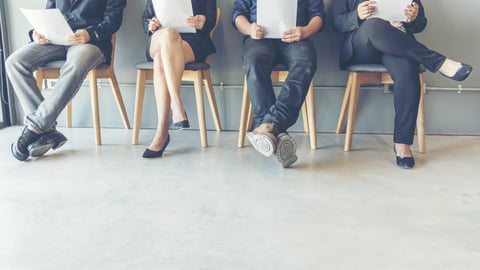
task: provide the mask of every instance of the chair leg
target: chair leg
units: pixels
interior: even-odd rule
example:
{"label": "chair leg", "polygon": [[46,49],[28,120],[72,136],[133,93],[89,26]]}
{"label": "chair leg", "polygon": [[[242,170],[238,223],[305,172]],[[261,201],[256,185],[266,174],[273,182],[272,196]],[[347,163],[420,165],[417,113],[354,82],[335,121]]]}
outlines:
{"label": "chair leg", "polygon": [[309,132],[308,119],[308,112],[307,114],[308,108],[307,103],[305,100],[304,103],[302,105],[301,111],[302,115],[303,123],[304,132],[307,133]]}
{"label": "chair leg", "polygon": [[308,125],[308,129],[310,140],[311,149],[316,149],[317,147],[316,125],[315,108],[315,100],[314,89],[313,80],[310,84],[310,86],[309,91],[308,91],[305,103],[306,104],[307,112]]}
{"label": "chair leg", "polygon": [[97,75],[95,70],[91,70],[90,73],[90,81],[91,99],[92,113],[93,119],[93,123],[95,134],[95,141],[97,145],[101,145],[101,141],[100,120],[99,113],[98,96]]}
{"label": "chair leg", "polygon": [[424,102],[425,86],[423,74],[419,74],[421,86],[420,89],[421,93],[420,94],[420,99],[418,112],[417,119],[417,136],[419,147],[419,152],[421,153],[425,153],[426,151],[426,134],[424,116]]}
{"label": "chair leg", "polygon": [[213,85],[211,81],[210,73],[208,70],[204,70],[206,71],[203,71],[203,76],[205,83],[206,92],[210,107],[210,109],[212,113],[214,122],[217,132],[221,132],[221,123],[220,121],[218,109],[215,96]]}
{"label": "chair leg", "polygon": [[123,100],[118,83],[117,79],[115,75],[116,74],[112,74],[109,79],[110,84],[119,110],[122,118],[125,129],[130,129],[130,125],[128,117]]}
{"label": "chair leg", "polygon": [[359,75],[358,73],[352,73],[352,80],[351,84],[348,104],[349,104],[347,125],[345,143],[344,147],[344,151],[350,151],[352,142],[353,134],[355,123],[357,110],[358,100],[360,90]]}
{"label": "chair leg", "polygon": [[67,128],[72,128],[72,109],[73,105],[72,100],[67,104],[66,109],[66,124]]}
{"label": "chair leg", "polygon": [[194,84],[196,100],[197,110],[199,125],[200,134],[202,147],[207,147],[208,145],[206,130],[205,114],[204,107],[204,102],[202,86],[202,76],[200,71],[196,72],[195,73],[195,79]]}
{"label": "chair leg", "polygon": [[336,133],[338,134],[343,133],[344,128],[345,116],[346,113],[349,100],[349,96],[351,91],[352,85],[353,76],[354,75],[350,74],[348,80],[343,100],[341,107],[340,113],[337,125]]}
{"label": "chair leg", "polygon": [[146,79],[146,72],[148,71],[138,69],[137,72],[136,93],[135,98],[134,121],[132,144],[136,145],[138,142],[140,126],[142,115],[144,98]]}
{"label": "chair leg", "polygon": [[239,132],[239,137],[237,145],[240,148],[244,146],[245,137],[248,127],[249,117],[251,109],[250,104],[250,99],[248,93],[248,88],[247,83],[245,78],[242,96],[241,114]]}

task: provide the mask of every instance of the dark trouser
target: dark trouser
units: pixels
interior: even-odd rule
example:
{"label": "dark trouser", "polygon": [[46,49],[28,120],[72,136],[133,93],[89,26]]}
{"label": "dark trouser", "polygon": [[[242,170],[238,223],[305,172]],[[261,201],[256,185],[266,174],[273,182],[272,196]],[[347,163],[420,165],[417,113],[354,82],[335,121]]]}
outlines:
{"label": "dark trouser", "polygon": [[[247,83],[252,104],[253,115],[256,127],[263,123],[270,123],[275,125],[279,132],[284,132],[296,122],[298,118],[299,112],[304,101],[311,81],[316,70],[317,65],[316,52],[313,43],[309,40],[291,43],[285,43],[277,39],[268,39],[254,40],[248,37],[243,41],[243,68],[247,78]],[[278,63],[286,64],[289,74],[284,83],[277,98],[274,92],[270,75],[273,68]]]}
{"label": "dark trouser", "polygon": [[394,101],[395,113],[394,142],[398,143],[412,145],[413,141],[420,97],[419,64],[424,65],[429,71],[436,72],[441,66],[447,57],[429,49],[417,41],[411,36],[390,25],[388,21],[373,18],[363,22],[353,38],[354,55],[348,64],[373,64],[384,63],[394,82]]}

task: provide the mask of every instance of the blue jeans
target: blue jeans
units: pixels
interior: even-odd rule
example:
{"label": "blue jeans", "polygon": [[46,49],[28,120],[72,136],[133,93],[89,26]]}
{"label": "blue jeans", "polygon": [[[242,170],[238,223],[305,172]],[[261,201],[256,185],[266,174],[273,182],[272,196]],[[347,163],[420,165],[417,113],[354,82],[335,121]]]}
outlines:
{"label": "blue jeans", "polygon": [[[41,45],[34,43],[30,43],[14,52],[6,61],[6,70],[15,92],[23,108],[25,115],[25,124],[37,132],[41,134],[55,128],[56,120],[61,112],[78,91],[82,83],[88,72],[106,61],[104,55],[98,47],[91,44],[85,44],[69,46],[53,45]],[[45,99],[38,88],[33,73],[35,70],[49,62],[62,60],[66,61],[61,70],[61,74],[57,81],[51,94]]]}
{"label": "blue jeans", "polygon": [[[316,52],[313,44],[309,39],[291,43],[285,43],[278,39],[266,39],[256,40],[246,37],[243,43],[243,69],[246,75],[250,98],[252,103],[252,107],[255,126],[258,126],[263,123],[270,123],[275,125],[279,132],[284,132],[296,122],[298,118],[299,112],[307,94],[309,86],[317,67],[317,63]],[[270,75],[273,68],[277,63],[281,63],[287,66],[289,74],[284,83],[277,98],[274,92]]]}

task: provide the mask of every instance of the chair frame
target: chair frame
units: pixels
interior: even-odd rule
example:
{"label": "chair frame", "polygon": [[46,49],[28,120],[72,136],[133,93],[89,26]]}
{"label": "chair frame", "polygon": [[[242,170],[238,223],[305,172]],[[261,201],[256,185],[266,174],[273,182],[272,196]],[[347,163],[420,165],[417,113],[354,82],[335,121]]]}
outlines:
{"label": "chair frame", "polygon": [[[351,149],[356,116],[357,112],[360,88],[362,84],[394,84],[393,80],[388,72],[358,72],[350,71],[348,80],[341,108],[336,131],[337,134],[343,133],[344,129],[345,116],[347,116],[346,134],[344,147],[344,151],[350,151]],[[417,128],[417,137],[420,153],[426,153],[426,144],[425,140],[426,134],[425,129],[424,106],[425,83],[423,73],[419,73],[420,85],[421,83],[420,92],[420,100],[416,124]]]}
{"label": "chair frame", "polygon": [[[202,147],[208,147],[208,143],[206,129],[205,111],[204,107],[203,84],[205,85],[206,92],[213,118],[217,133],[221,131],[221,124],[212,82],[209,69],[203,70],[193,70],[185,69],[182,75],[182,81],[193,81],[194,87],[199,127]],[[138,144],[140,126],[142,115],[146,81],[149,80],[153,80],[154,73],[153,69],[141,69],[137,68],[137,77],[135,102],[134,121],[132,143],[134,145]],[[217,7],[216,22],[214,27],[209,34],[212,38],[220,19],[220,9]],[[204,63],[210,64],[210,60],[208,56]]]}
{"label": "chair frame", "polygon": [[[316,125],[315,108],[315,104],[314,85],[312,79],[304,102],[302,106],[302,114],[304,130],[305,132],[309,133],[311,149],[317,149]],[[237,146],[240,148],[244,146],[246,133],[251,127],[253,123],[252,106],[248,92],[247,80],[245,75],[243,89],[239,132],[239,136]],[[271,73],[271,78],[272,82],[285,82],[288,75],[288,70],[273,70]]]}
{"label": "chair frame", "polygon": [[[86,77],[86,78],[90,83],[91,101],[93,121],[93,125],[95,132],[95,141],[97,145],[102,145],[101,137],[100,122],[98,98],[98,90],[97,79],[108,79],[116,101],[117,106],[120,112],[125,129],[130,129],[130,125],[118,82],[115,73],[114,68],[116,41],[117,37],[115,33],[112,37],[112,52],[110,65],[106,68],[97,68],[90,70]],[[35,71],[35,77],[38,87],[42,92],[43,81],[46,79],[57,79],[61,73],[61,68],[49,68],[48,65]],[[66,126],[71,129],[72,125],[72,100],[67,104],[66,111]]]}

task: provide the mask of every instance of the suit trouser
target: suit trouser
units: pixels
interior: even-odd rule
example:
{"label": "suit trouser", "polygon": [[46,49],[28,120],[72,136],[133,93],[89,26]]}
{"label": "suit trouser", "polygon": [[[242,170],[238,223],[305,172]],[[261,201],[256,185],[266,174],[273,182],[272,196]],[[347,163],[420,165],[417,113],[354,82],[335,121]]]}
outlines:
{"label": "suit trouser", "polygon": [[436,73],[447,57],[439,53],[431,50],[422,44],[416,41],[413,36],[409,35],[394,27],[388,22],[383,20],[374,18],[363,22],[353,37],[354,55],[348,64],[373,64],[384,63],[394,82],[394,105],[395,111],[394,134],[394,142],[398,143],[411,145],[413,142],[420,97],[419,64],[422,64],[429,70]]}
{"label": "suit trouser", "polygon": [[[313,43],[308,39],[297,42],[289,43],[285,43],[278,39],[264,39],[256,40],[246,37],[243,43],[243,68],[246,75],[247,83],[252,104],[252,108],[255,126],[265,123],[271,123],[275,125],[279,132],[284,132],[297,121],[301,107],[304,101],[309,88],[310,83],[316,70],[316,52]],[[289,74],[284,83],[277,98],[275,95],[270,75],[274,66],[279,63],[287,65]]]}

